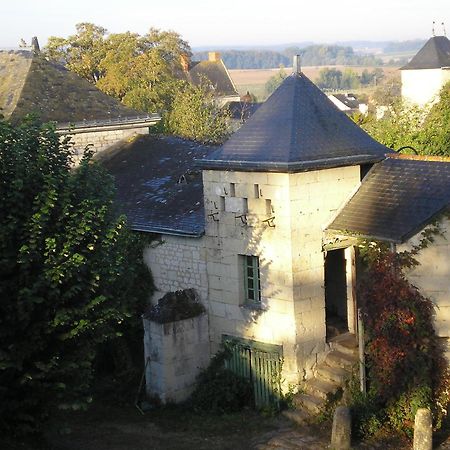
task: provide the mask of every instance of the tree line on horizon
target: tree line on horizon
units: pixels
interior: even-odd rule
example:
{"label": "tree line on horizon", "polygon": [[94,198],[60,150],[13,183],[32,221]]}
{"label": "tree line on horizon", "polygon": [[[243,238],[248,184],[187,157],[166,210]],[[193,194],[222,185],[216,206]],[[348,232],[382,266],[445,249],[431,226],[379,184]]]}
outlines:
{"label": "tree line on horizon", "polygon": [[[371,66],[378,66],[383,65],[383,61],[378,57],[368,54],[360,54],[355,52],[352,47],[348,46],[332,45],[310,45],[303,48],[294,46],[286,48],[282,51],[260,50],[226,50],[221,52],[222,58],[228,69],[267,69],[276,68],[281,66],[290,67],[292,64],[292,57],[298,54],[301,58],[301,64],[305,66],[338,65]],[[208,52],[194,52],[193,58],[197,60],[204,60],[208,59]]]}

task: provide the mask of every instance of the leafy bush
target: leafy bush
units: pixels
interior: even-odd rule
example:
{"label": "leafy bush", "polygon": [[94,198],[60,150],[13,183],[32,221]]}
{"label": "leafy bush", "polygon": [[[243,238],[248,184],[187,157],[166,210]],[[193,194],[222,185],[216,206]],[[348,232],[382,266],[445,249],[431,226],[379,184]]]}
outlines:
{"label": "leafy bush", "polygon": [[150,306],[144,314],[147,319],[160,323],[165,323],[182,320],[198,316],[205,312],[205,308],[199,301],[197,293],[194,289],[185,289],[167,293],[160,299],[156,305]]}
{"label": "leafy bush", "polygon": [[227,110],[220,107],[214,97],[214,88],[207,80],[203,80],[202,85],[196,86],[186,83],[175,94],[171,110],[165,115],[164,120],[166,131],[181,137],[207,143],[220,143],[229,135],[229,114]]}
{"label": "leafy bush", "polygon": [[422,296],[418,290],[408,282],[404,275],[400,262],[409,260],[404,256],[381,251],[376,253],[370,261],[369,270],[360,289],[367,340],[366,352],[367,356],[369,391],[367,398],[353,392],[353,409],[355,413],[357,430],[360,435],[375,431],[376,426],[383,422],[394,429],[411,435],[414,423],[414,415],[419,407],[432,407],[437,425],[441,420],[449,400],[447,389],[449,378],[447,364],[437,337],[433,328],[433,304],[430,300]]}
{"label": "leafy bush", "polygon": [[225,345],[213,358],[209,366],[203,371],[198,376],[195,390],[191,396],[190,401],[193,408],[198,412],[210,412],[216,414],[220,414],[236,412],[253,405],[253,388],[251,382],[236,375],[231,371],[225,368],[225,360],[231,356],[231,350]]}
{"label": "leafy bush", "polygon": [[124,332],[130,335],[137,333],[138,318],[151,288],[151,277],[142,260],[142,240],[126,228],[125,218],[115,216],[113,205],[113,180],[99,165],[91,161],[91,155],[88,151],[77,169],[72,169],[72,148],[49,128],[27,123],[15,128],[0,121],[0,257],[0,427],[3,432],[23,433],[38,431],[49,414],[58,409],[84,409],[90,401],[90,388],[94,372],[94,362],[100,345],[119,337]]}

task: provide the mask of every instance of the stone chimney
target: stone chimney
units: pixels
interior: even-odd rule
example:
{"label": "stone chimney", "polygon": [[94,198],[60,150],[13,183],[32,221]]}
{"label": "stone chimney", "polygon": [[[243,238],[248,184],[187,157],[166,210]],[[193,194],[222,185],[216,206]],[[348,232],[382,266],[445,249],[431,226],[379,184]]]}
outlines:
{"label": "stone chimney", "polygon": [[208,52],[208,61],[213,62],[219,62],[221,60],[221,56],[220,52]]}
{"label": "stone chimney", "polygon": [[40,48],[39,44],[38,39],[35,35],[35,37],[32,37],[31,44],[32,51],[35,53],[39,53],[40,52]]}
{"label": "stone chimney", "polygon": [[190,59],[188,55],[184,53],[183,52],[180,56],[180,62],[182,69],[184,72],[188,72],[190,67]]}

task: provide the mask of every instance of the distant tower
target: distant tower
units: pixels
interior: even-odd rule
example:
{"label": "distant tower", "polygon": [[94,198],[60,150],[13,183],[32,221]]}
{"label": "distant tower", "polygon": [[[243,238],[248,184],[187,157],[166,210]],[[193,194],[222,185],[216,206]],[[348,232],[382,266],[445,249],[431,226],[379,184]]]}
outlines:
{"label": "distant tower", "polygon": [[450,80],[450,41],[445,35],[445,25],[443,24],[443,35],[439,36],[435,36],[435,24],[433,21],[433,35],[410,61],[410,62],[401,68],[402,92],[402,98],[409,103],[420,106],[424,106],[438,99],[439,92],[444,85]]}

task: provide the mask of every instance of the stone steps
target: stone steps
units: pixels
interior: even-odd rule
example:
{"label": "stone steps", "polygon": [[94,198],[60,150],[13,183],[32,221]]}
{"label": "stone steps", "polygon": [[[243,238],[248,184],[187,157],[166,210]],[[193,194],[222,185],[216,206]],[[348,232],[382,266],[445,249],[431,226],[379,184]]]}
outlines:
{"label": "stone steps", "polygon": [[295,423],[303,424],[322,411],[329,397],[337,392],[338,389],[344,387],[346,381],[350,378],[352,369],[358,361],[358,349],[355,336],[349,333],[345,333],[332,339],[330,343],[331,350],[327,355],[324,361],[316,366],[315,376],[304,383],[304,388],[303,392],[295,395],[293,399],[294,410],[285,411],[283,414]]}

